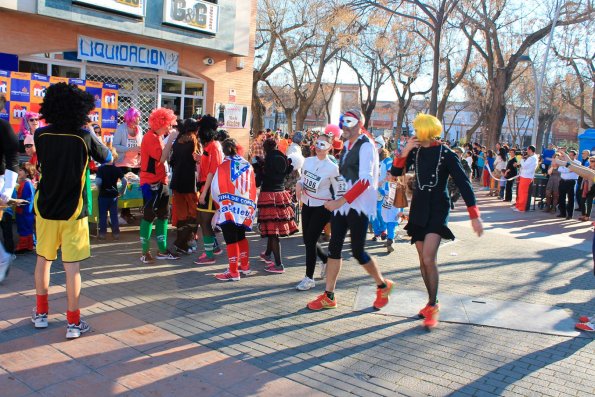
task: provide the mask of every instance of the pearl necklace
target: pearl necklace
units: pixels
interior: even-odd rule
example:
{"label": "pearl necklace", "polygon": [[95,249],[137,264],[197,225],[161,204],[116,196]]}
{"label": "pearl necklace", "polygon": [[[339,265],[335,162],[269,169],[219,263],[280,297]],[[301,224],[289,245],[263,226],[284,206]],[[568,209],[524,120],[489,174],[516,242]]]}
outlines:
{"label": "pearl necklace", "polygon": [[436,178],[428,184],[422,185],[419,178],[420,170],[418,162],[419,154],[421,150],[421,147],[417,149],[415,161],[416,176],[417,184],[418,188],[423,191],[426,187],[430,192],[438,183],[438,173],[439,167],[441,163],[443,146],[441,144],[440,147],[439,154],[435,172],[431,177]]}

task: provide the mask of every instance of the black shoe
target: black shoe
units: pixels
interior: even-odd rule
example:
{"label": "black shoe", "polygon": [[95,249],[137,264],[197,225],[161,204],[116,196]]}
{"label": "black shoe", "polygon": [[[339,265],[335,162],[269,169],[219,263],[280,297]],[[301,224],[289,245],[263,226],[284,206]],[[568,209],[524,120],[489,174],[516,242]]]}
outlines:
{"label": "black shoe", "polygon": [[573,219],[572,218],[572,216],[568,216],[564,219],[569,220]]}
{"label": "black shoe", "polygon": [[562,218],[566,218],[566,214],[561,214],[557,215],[557,217]]}

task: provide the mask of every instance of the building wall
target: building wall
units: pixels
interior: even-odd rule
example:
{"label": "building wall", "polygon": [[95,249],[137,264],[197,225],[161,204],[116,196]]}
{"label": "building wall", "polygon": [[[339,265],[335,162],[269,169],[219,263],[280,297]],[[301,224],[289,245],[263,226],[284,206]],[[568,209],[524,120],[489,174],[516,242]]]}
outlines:
{"label": "building wall", "polygon": [[[192,76],[204,79],[207,83],[207,91],[205,113],[214,114],[214,103],[229,103],[230,89],[236,90],[236,103],[251,108],[255,29],[256,25],[256,0],[249,0],[250,10],[250,18],[249,49],[248,56],[242,58],[243,68],[237,68],[239,58],[226,53],[176,42],[166,41],[102,28],[29,13],[0,9],[0,16],[4,38],[1,51],[22,56],[42,53],[76,51],[78,34],[106,40],[142,44],[169,49],[179,53],[179,71]],[[230,129],[229,133],[247,148],[249,138],[249,129]],[[203,63],[204,57],[212,57],[215,61],[211,67]]]}

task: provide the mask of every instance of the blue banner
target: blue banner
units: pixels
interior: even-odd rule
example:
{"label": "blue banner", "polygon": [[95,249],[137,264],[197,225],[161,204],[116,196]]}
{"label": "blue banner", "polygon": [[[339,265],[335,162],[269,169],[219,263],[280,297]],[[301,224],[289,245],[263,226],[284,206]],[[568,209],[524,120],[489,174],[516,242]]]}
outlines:
{"label": "blue banner", "polygon": [[78,59],[104,63],[145,68],[164,70],[177,73],[178,69],[179,54],[175,51],[139,44],[114,42],[83,36],[78,36]]}

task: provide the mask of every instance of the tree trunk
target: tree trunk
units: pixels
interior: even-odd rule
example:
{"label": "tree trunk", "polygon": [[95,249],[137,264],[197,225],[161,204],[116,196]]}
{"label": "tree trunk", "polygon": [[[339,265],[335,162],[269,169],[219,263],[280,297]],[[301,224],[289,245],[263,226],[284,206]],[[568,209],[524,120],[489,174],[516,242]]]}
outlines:
{"label": "tree trunk", "polygon": [[502,128],[506,115],[506,103],[505,94],[508,87],[505,70],[499,69],[493,83],[492,90],[486,117],[486,125],[487,139],[486,146],[489,148],[494,148],[501,136]]}
{"label": "tree trunk", "polygon": [[399,108],[397,112],[396,124],[396,128],[395,139],[398,139],[403,133],[403,128],[402,128],[405,117],[406,109],[400,105],[399,104]]}
{"label": "tree trunk", "polygon": [[275,111],[274,126],[274,130],[277,130],[278,129],[278,125],[279,113],[276,109]]}
{"label": "tree trunk", "polygon": [[303,109],[304,108],[299,108],[296,112],[296,131],[303,131],[304,129],[304,123],[308,113],[308,111]]}
{"label": "tree trunk", "polygon": [[471,140],[473,135],[478,128],[479,128],[483,121],[484,116],[482,114],[477,120],[476,122],[470,129],[465,132],[466,136],[465,139],[465,143],[471,143]]}
{"label": "tree trunk", "polygon": [[[288,132],[291,136],[293,132],[293,120],[294,110],[293,108],[291,109],[285,109],[286,120],[287,124],[287,134]],[[299,127],[298,130],[300,130]],[[302,122],[303,124],[303,119]]]}
{"label": "tree trunk", "polygon": [[257,91],[253,86],[252,104],[251,108],[252,112],[252,131],[255,136],[258,131],[264,130],[264,120],[265,108],[257,93]]}

